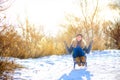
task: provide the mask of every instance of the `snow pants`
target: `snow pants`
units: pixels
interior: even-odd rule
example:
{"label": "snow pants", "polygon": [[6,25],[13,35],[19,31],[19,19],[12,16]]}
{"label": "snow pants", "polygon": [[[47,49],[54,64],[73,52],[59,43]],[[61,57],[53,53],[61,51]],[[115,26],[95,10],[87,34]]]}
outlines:
{"label": "snow pants", "polygon": [[73,58],[82,57],[80,56],[85,56],[85,54],[83,50],[80,46],[77,46],[77,47],[73,49],[73,56],[72,54]]}

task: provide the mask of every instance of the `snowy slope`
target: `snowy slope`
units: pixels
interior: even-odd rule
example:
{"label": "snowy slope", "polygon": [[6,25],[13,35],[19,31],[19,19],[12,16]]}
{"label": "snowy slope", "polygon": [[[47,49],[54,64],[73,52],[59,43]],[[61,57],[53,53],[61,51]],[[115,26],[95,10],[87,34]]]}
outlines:
{"label": "snowy slope", "polygon": [[73,69],[73,63],[71,55],[67,55],[57,56],[55,55],[41,58],[31,59],[16,59],[16,62],[25,66],[27,68],[20,69],[16,69],[14,73],[13,74],[13,80],[120,80],[120,50],[107,50],[103,51],[95,51],[87,55],[88,68],[80,67],[76,66],[76,69]]}

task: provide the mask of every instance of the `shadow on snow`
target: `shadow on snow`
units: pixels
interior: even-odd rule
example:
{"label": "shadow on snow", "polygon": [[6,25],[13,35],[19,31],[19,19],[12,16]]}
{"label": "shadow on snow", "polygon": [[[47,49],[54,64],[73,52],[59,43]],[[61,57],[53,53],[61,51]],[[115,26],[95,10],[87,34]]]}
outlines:
{"label": "shadow on snow", "polygon": [[92,73],[91,75],[90,72],[85,69],[75,69],[73,70],[68,74],[64,74],[58,79],[61,80],[83,80],[83,79],[87,80],[91,80]]}

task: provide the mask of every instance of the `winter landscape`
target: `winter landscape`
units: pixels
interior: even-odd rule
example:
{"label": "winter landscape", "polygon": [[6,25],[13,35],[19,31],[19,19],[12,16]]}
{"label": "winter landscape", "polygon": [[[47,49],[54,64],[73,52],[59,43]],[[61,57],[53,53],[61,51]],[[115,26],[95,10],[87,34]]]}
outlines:
{"label": "winter landscape", "polygon": [[[0,0],[0,80],[120,80],[120,0]],[[73,56],[75,61],[82,62],[83,66],[86,61],[87,56],[87,67],[81,66],[76,65],[75,70],[73,67],[74,63],[73,62]],[[84,55],[84,52],[89,54]],[[73,54],[67,54],[71,52]],[[92,51],[89,53],[90,49]]]}
{"label": "winter landscape", "polygon": [[13,80],[120,80],[120,50],[106,50],[102,51],[94,51],[89,54],[87,54],[87,59],[88,67],[80,67],[76,66],[76,69],[73,69],[73,61],[71,55],[61,55],[57,56],[57,55],[43,57],[41,58],[31,59],[33,58],[27,59],[15,59],[15,62],[25,66],[25,68],[20,69],[16,69],[14,73],[12,74],[11,75]]}

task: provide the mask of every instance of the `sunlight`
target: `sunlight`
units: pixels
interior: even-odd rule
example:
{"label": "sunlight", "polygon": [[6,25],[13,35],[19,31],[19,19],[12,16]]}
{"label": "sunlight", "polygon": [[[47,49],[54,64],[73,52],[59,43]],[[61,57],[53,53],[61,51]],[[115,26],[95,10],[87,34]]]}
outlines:
{"label": "sunlight", "polygon": [[67,1],[61,1],[51,0],[53,1],[45,0],[44,0],[28,1],[30,0],[27,1],[26,9],[26,13],[30,22],[38,26],[41,25],[45,26],[44,27],[44,31],[47,36],[48,34],[54,36],[56,36],[60,30],[60,29],[59,25],[62,20],[63,19],[65,10],[69,8],[67,7],[71,5],[69,4],[65,4],[69,1],[65,0]]}
{"label": "sunlight", "polygon": [[110,21],[114,22],[115,20],[116,18],[116,20],[119,19],[119,13],[117,11],[113,10],[112,10],[109,8],[104,8],[100,14],[100,20]]}
{"label": "sunlight", "polygon": [[[44,28],[45,35],[49,35],[47,34],[54,36],[56,36],[60,30],[60,28],[59,24],[61,24],[62,20],[63,22],[64,16],[66,11],[69,11],[72,3],[72,0],[15,0],[14,4],[13,4],[12,8],[9,9],[9,14],[7,15],[11,16],[11,15],[13,16],[9,18],[12,19],[9,21],[12,21],[13,18],[17,18],[18,16],[20,22],[21,21],[24,25],[25,21],[25,18],[28,18],[29,22],[37,27],[38,30],[40,26],[43,26]],[[18,20],[13,20],[13,23],[15,23],[15,21],[18,22],[16,21]]]}
{"label": "sunlight", "polygon": [[[15,20],[16,22],[18,21],[14,19],[15,17],[16,19],[19,15],[19,19],[23,22],[24,25],[25,21],[26,16],[27,17],[30,23],[35,25],[35,27],[36,25],[38,30],[40,28],[38,27],[42,25],[44,28],[45,35],[50,35],[55,36],[60,32],[61,28],[59,24],[61,24],[61,23],[66,21],[64,21],[65,17],[65,13],[73,14],[74,15],[80,17],[80,19],[83,19],[84,17],[81,11],[83,11],[80,8],[80,4],[76,1],[78,0],[15,0],[15,3],[14,3],[12,8],[7,15],[11,16],[9,17],[10,21],[15,24]],[[105,8],[107,3],[109,2],[107,1],[105,2],[102,0],[99,3],[100,8],[104,7],[103,8],[99,15],[98,14],[100,20],[104,20],[102,19],[109,20],[113,20],[113,17],[117,17],[119,14],[118,15],[115,11],[111,12],[111,10],[107,8]],[[93,10],[96,2],[92,3],[94,2],[88,2],[91,3],[87,6],[90,6],[87,11],[85,11],[87,15],[91,15],[91,13]],[[16,14],[17,16],[17,17],[15,16]],[[12,22],[12,18],[13,20],[13,22]]]}

